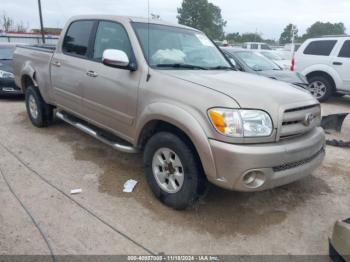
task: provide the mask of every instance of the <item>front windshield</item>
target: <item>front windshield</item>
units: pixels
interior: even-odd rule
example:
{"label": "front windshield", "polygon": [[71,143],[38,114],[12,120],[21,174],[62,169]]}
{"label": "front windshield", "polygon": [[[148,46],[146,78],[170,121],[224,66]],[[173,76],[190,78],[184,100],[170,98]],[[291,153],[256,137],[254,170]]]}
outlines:
{"label": "front windshield", "polygon": [[11,60],[13,59],[13,55],[15,48],[10,46],[0,46],[0,60]]}
{"label": "front windshield", "polygon": [[[226,60],[221,53],[211,41],[203,34],[194,30],[180,28],[178,27],[153,24],[139,23],[133,23],[133,27],[140,42],[144,54],[147,61],[151,67],[164,68],[174,68],[176,64],[178,68],[185,69],[227,69],[232,67],[230,65]],[[149,39],[148,36],[148,29],[149,31]]]}
{"label": "front windshield", "polygon": [[261,54],[270,59],[276,61],[280,61],[285,59],[279,55],[275,53],[269,52],[261,52]]}
{"label": "front windshield", "polygon": [[241,52],[236,52],[236,54],[247,66],[255,71],[259,71],[278,70],[282,70],[279,66],[268,59],[266,58],[262,55],[252,52],[243,51]]}

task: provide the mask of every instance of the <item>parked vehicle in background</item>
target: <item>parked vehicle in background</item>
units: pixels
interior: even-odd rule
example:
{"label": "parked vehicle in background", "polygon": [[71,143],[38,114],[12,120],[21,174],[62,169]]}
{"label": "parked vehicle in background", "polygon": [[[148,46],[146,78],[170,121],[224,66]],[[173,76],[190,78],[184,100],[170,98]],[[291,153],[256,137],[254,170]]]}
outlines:
{"label": "parked vehicle in background", "polygon": [[267,58],[271,60],[277,64],[283,69],[286,70],[290,70],[291,65],[291,61],[290,59],[286,59],[276,51],[270,50],[272,51],[266,50],[258,52],[260,53]]}
{"label": "parked vehicle in background", "polygon": [[306,76],[310,84],[309,89],[312,94],[321,102],[328,100],[333,95],[340,96],[346,94],[350,94],[350,36],[336,36],[332,37],[326,37],[310,39],[305,42],[299,49],[295,56],[295,66],[294,70],[301,73]]}
{"label": "parked vehicle in background", "polygon": [[224,54],[228,57],[238,70],[267,77],[273,79],[293,84],[306,89],[308,88],[308,84],[306,78],[302,75],[298,73],[284,70],[278,65],[258,52],[247,50],[242,49],[226,48],[222,48]]}
{"label": "parked vehicle in background", "polygon": [[12,64],[13,56],[16,46],[16,44],[12,43],[0,43],[0,95],[16,95],[23,94],[22,91],[15,83]]}
{"label": "parked vehicle in background", "polygon": [[72,18],[67,24],[55,50],[35,47],[16,48],[14,64],[16,82],[26,94],[26,105],[29,118],[36,127],[44,127],[52,123],[55,111],[57,117],[116,149],[127,153],[144,152],[145,173],[148,184],[156,197],[165,204],[177,209],[183,209],[193,204],[204,191],[207,180],[221,187],[233,190],[252,192],[287,184],[307,176],[320,165],[324,157],[325,135],[320,125],[321,111],[318,101],[309,94],[282,82],[235,71],[228,60],[205,34],[195,29],[179,25],[173,25],[158,20],[113,16],[92,15]]}
{"label": "parked vehicle in background", "polygon": [[247,42],[242,45],[242,48],[252,50],[272,50],[272,49],[268,44],[259,42]]}
{"label": "parked vehicle in background", "polygon": [[332,262],[350,262],[350,218],[344,220],[340,220],[336,222],[333,228],[333,232],[331,237],[329,240],[329,254]]}
{"label": "parked vehicle in background", "polygon": [[293,43],[295,44],[290,43],[288,44],[287,44],[280,50],[278,50],[283,57],[289,60],[291,60],[293,58],[293,54],[298,51],[298,50],[302,44],[300,43]]}

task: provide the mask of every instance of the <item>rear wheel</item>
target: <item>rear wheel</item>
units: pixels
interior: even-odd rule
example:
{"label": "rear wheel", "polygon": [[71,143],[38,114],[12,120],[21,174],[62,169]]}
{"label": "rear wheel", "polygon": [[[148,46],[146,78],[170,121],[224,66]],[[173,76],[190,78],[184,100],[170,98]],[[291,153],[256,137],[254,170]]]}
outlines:
{"label": "rear wheel", "polygon": [[194,204],[199,198],[201,194],[201,190],[206,183],[200,164],[196,158],[194,153],[191,148],[180,138],[172,133],[164,132],[160,132],[151,137],[145,146],[144,155],[145,169],[147,181],[155,196],[162,202],[168,206],[180,210],[184,209]]}
{"label": "rear wheel", "polygon": [[313,96],[321,102],[327,101],[333,94],[334,90],[333,86],[328,79],[322,76],[313,76],[308,79],[310,84],[309,85],[308,89]]}
{"label": "rear wheel", "polygon": [[50,125],[53,121],[53,107],[45,102],[41,96],[41,95],[37,89],[38,88],[32,87],[34,86],[29,86],[26,91],[25,97],[26,99],[26,106],[28,115],[33,125],[37,127],[45,127]]}

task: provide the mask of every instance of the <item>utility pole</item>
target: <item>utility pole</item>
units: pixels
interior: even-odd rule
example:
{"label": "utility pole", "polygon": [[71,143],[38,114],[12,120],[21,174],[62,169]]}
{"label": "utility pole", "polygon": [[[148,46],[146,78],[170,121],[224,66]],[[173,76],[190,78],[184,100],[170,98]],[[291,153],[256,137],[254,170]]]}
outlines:
{"label": "utility pole", "polygon": [[40,19],[40,25],[41,29],[42,41],[44,45],[45,43],[45,35],[43,23],[42,11],[41,4],[41,0],[38,0],[39,15]]}

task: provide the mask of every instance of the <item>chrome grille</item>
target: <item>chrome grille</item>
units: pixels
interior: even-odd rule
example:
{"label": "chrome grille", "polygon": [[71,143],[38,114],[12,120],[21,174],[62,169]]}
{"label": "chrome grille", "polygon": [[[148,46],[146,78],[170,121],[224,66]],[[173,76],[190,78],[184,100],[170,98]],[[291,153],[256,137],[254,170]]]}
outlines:
{"label": "chrome grille", "polygon": [[319,103],[314,105],[306,106],[288,109],[284,111],[282,119],[282,124],[279,136],[280,139],[284,139],[293,137],[304,134],[308,132],[314,128],[320,125],[321,117],[321,111]]}

